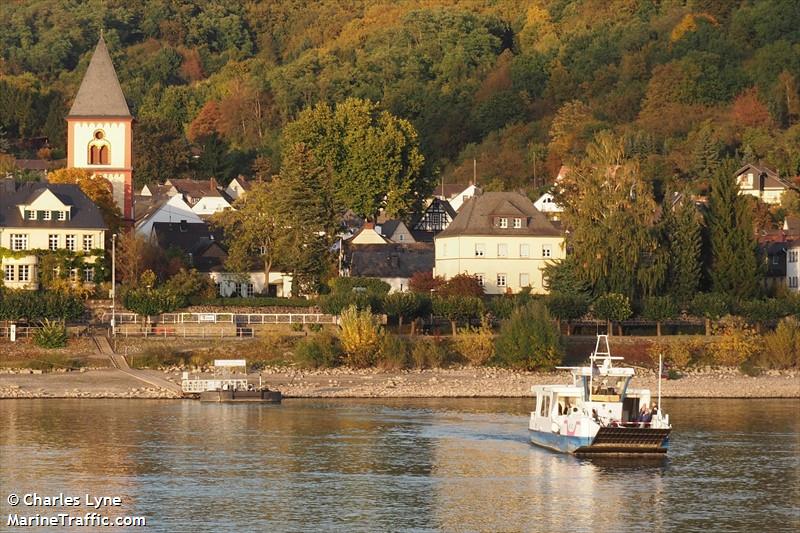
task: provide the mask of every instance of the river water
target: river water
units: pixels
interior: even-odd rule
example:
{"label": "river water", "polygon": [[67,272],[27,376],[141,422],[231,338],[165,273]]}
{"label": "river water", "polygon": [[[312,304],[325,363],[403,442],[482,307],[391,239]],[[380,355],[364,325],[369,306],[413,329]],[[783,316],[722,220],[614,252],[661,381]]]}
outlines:
{"label": "river water", "polygon": [[[0,531],[7,531],[8,513],[53,514],[51,508],[8,506],[8,494],[120,496],[122,505],[98,510],[106,516],[146,516],[149,531],[516,531],[799,531],[800,519],[800,402],[785,400],[665,400],[674,428],[667,460],[582,460],[533,447],[527,441],[528,400],[449,399],[445,400],[286,400],[281,406],[208,404],[190,401],[96,400],[0,400]],[[78,527],[41,529],[45,531],[92,531]]]}

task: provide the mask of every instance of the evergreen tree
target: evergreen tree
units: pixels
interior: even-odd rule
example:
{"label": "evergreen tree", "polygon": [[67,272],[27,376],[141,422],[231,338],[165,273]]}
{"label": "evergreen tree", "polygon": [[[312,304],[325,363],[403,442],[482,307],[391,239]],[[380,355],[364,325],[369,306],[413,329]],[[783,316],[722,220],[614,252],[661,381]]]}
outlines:
{"label": "evergreen tree", "polygon": [[332,185],[331,174],[328,168],[320,165],[304,143],[296,143],[286,149],[281,173],[274,183],[277,208],[284,227],[279,238],[283,261],[293,273],[293,292],[314,293],[318,291],[324,276],[331,266],[329,249],[335,238],[337,226],[337,212],[332,201]]}
{"label": "evergreen tree", "polygon": [[701,274],[701,261],[702,241],[700,216],[692,201],[686,195],[682,195],[673,206],[665,206],[665,225],[669,254],[669,265],[667,277],[668,292],[672,295],[675,301],[682,305],[690,301],[698,290]]}
{"label": "evergreen tree", "polygon": [[740,299],[753,297],[757,294],[761,275],[761,268],[752,214],[748,208],[747,200],[740,196],[738,186],[735,181],[736,162],[732,160],[726,160],[713,175],[706,222],[709,235],[710,261],[706,268],[713,292],[727,294]]}

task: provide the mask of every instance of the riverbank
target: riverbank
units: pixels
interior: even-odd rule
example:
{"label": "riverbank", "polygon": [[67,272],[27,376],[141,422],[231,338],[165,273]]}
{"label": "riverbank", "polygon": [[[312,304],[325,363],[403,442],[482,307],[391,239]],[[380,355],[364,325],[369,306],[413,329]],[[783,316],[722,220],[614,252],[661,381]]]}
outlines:
{"label": "riverbank", "polygon": [[[537,373],[491,368],[462,368],[392,371],[373,369],[360,370],[341,368],[318,370],[303,370],[272,366],[261,372],[264,385],[280,390],[288,398],[381,398],[424,397],[436,398],[453,397],[530,397],[530,387],[537,384],[568,383],[570,378],[567,372]],[[27,370],[0,374],[0,398],[122,398],[171,399],[177,397],[174,393],[152,387],[115,369],[87,369],[79,372],[31,373]],[[676,380],[662,380],[662,395],[666,398],[800,398],[800,371],[783,372],[771,371],[756,377],[747,376],[734,369],[704,369],[691,372]],[[639,370],[632,387],[648,387],[655,394],[657,383],[655,372]],[[178,384],[181,373],[176,369],[169,372],[148,371]]]}

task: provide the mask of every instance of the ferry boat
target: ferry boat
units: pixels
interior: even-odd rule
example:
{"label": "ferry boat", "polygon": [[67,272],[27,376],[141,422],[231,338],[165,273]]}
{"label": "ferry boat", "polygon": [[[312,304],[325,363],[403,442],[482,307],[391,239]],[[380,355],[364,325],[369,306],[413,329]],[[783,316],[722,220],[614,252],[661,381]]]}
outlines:
{"label": "ferry boat", "polygon": [[[187,372],[183,372],[182,379],[182,390],[185,396],[199,398],[201,402],[253,402],[280,403],[282,399],[282,392],[271,390],[262,384],[260,375],[257,384],[251,381],[246,372],[247,365],[245,360],[215,360],[214,367],[214,374],[211,378],[193,377]],[[245,370],[240,374],[227,372],[232,368],[241,368]]]}
{"label": "ferry boat", "polygon": [[557,451],[581,455],[608,454],[615,455],[663,454],[667,453],[671,428],[668,415],[663,413],[660,406],[660,371],[659,380],[658,402],[651,405],[650,389],[633,389],[629,387],[635,369],[629,367],[615,367],[613,362],[624,358],[611,356],[607,335],[598,335],[595,348],[589,358],[589,366],[557,368],[572,371],[572,385],[544,385],[531,387],[536,399],[535,410],[531,412],[529,426],[531,443]]}

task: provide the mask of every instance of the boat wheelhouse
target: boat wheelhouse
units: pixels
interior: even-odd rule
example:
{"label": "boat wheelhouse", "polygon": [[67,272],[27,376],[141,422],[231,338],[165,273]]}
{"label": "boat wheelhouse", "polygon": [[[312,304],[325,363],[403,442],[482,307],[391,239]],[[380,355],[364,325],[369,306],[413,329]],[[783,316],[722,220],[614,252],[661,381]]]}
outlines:
{"label": "boat wheelhouse", "polygon": [[529,426],[532,443],[561,452],[581,454],[666,454],[671,428],[668,417],[660,409],[660,380],[658,404],[651,404],[650,389],[634,389],[630,387],[635,369],[628,367],[615,367],[612,362],[624,358],[611,356],[607,335],[598,335],[596,346],[589,358],[589,366],[558,368],[570,370],[573,381],[571,385],[544,385],[531,387],[536,399],[535,409],[531,412]]}

